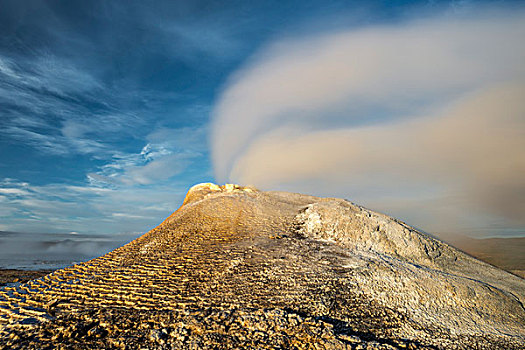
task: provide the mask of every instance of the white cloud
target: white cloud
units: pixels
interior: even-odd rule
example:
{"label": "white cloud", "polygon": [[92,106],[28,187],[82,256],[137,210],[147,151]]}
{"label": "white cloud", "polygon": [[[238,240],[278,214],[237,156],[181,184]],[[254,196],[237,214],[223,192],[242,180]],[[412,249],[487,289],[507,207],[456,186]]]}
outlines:
{"label": "white cloud", "polygon": [[[116,99],[112,90],[106,87],[91,74],[92,70],[82,69],[74,65],[70,60],[39,52],[37,55],[13,58],[0,54],[0,103],[3,109],[0,131],[1,136],[13,140],[17,143],[30,145],[40,153],[55,155],[89,155],[100,158],[111,156],[109,144],[135,133],[147,122],[130,110],[112,107]],[[96,106],[95,110],[90,106]]]}
{"label": "white cloud", "polygon": [[115,153],[111,162],[102,166],[99,172],[87,174],[89,181],[95,186],[107,184],[116,186],[121,185],[131,186],[136,184],[145,185],[167,180],[181,173],[197,158],[202,156],[206,146],[204,128],[184,128],[176,129],[160,128],[150,133],[146,138],[149,142],[143,147],[139,153],[132,154],[128,153]]}
{"label": "white cloud", "polygon": [[114,217],[119,218],[136,219],[141,219],[139,220],[148,219],[148,217],[139,215],[135,215],[127,213],[112,213],[111,215]]}
{"label": "white cloud", "polygon": [[57,155],[80,154],[97,154],[108,153],[109,149],[106,145],[98,141],[89,138],[73,137],[71,133],[73,132],[68,130],[67,135],[60,135],[53,133],[32,131],[23,127],[13,126],[7,126],[1,131],[4,135],[23,143],[33,146],[38,151],[48,154]]}
{"label": "white cloud", "polygon": [[[148,230],[155,226],[176,209],[184,197],[188,185],[177,181],[175,176],[186,170],[196,161],[202,158],[206,145],[206,134],[204,128],[190,128],[174,129],[160,128],[148,135],[146,145],[134,153],[113,152],[111,160],[102,166],[95,172],[87,174],[86,185],[50,184],[37,186],[12,179],[0,180],[0,215],[6,228],[13,231],[37,232],[46,231],[64,232],[97,233],[135,232],[139,230]],[[91,128],[82,124],[70,123],[64,132],[64,136],[78,141],[91,132]]]}
{"label": "white cloud", "polygon": [[0,57],[0,73],[12,79],[18,79],[19,75],[14,71],[13,67],[14,63],[9,59],[5,57]]}
{"label": "white cloud", "polygon": [[22,196],[30,194],[26,191],[26,190],[18,188],[0,188],[0,194],[9,195]]}
{"label": "white cloud", "polygon": [[252,184],[261,188],[279,188],[323,195],[349,196],[353,200],[410,219],[413,224],[432,231],[478,229],[491,227],[495,230],[523,226],[525,182],[518,174],[524,173],[525,145],[524,105],[520,96],[525,96],[525,48],[521,43],[525,33],[525,16],[522,10],[512,13],[486,11],[463,17],[449,15],[400,24],[333,33],[279,42],[262,51],[257,58],[233,76],[216,104],[212,134],[213,160],[217,179]]}
{"label": "white cloud", "polygon": [[156,145],[165,149],[178,150],[178,151],[197,152],[199,153],[208,148],[207,145],[207,129],[204,125],[199,127],[166,128],[160,128],[155,130],[147,136],[146,140],[149,140],[151,145]]}
{"label": "white cloud", "polygon": [[166,156],[172,154],[170,150],[165,147],[161,145],[156,145],[148,143],[146,146],[144,146],[140,153],[140,154],[146,161],[153,160],[160,157]]}
{"label": "white cloud", "polygon": [[91,75],[85,71],[77,67],[68,60],[43,52],[41,52],[30,60],[32,62],[27,62],[19,57],[15,58],[0,56],[0,74],[14,86],[19,88],[24,87],[38,90],[42,89],[55,92],[61,95],[67,95],[73,92],[83,92],[102,88],[102,85]]}
{"label": "white cloud", "polygon": [[160,180],[166,180],[182,172],[189,163],[187,157],[178,154],[174,155],[168,155],[139,166],[134,166],[127,169],[125,171],[121,178],[124,183],[129,185],[134,184],[140,184],[144,185],[153,183]]}
{"label": "white cloud", "polygon": [[7,126],[0,132],[6,137],[8,137],[32,146],[41,152],[56,155],[60,155],[69,154],[70,152],[69,148],[65,145],[57,140],[55,136],[36,132],[15,126]]}
{"label": "white cloud", "polygon": [[191,63],[196,56],[201,55],[205,55],[210,56],[216,59],[227,59],[234,56],[241,46],[241,42],[235,38],[232,32],[232,23],[225,24],[211,22],[207,19],[201,23],[195,23],[195,21],[191,21],[187,23],[180,21],[160,24],[160,29],[168,35],[175,44],[169,46],[177,57]]}
{"label": "white cloud", "polygon": [[157,225],[166,217],[174,211],[183,199],[185,190],[183,185],[178,184],[152,185],[144,187],[122,186],[116,189],[93,187],[89,185],[85,186],[75,186],[59,184],[52,184],[37,186],[11,179],[7,181],[0,181],[0,188],[9,193],[0,195],[0,217],[2,217],[2,230],[26,232],[60,232],[67,233],[71,232],[105,234],[113,234],[127,232],[147,231]]}
{"label": "white cloud", "polygon": [[33,74],[25,77],[27,83],[33,86],[41,87],[53,90],[58,93],[68,95],[72,92],[84,92],[102,88],[102,85],[92,75],[77,67],[67,60],[59,58],[53,55],[44,54],[39,56],[37,60],[35,60],[33,68]]}

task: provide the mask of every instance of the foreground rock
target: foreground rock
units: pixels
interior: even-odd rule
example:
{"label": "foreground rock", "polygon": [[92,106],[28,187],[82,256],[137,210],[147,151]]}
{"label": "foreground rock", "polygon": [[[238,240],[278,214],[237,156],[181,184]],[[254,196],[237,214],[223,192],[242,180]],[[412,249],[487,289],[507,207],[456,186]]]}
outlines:
{"label": "foreground rock", "polygon": [[52,272],[54,270],[32,270],[10,269],[0,269],[0,287],[10,284],[19,283],[24,283],[29,281],[46,275]]}
{"label": "foreground rock", "polygon": [[100,258],[62,270],[18,287],[5,288],[0,291],[0,343],[6,348],[168,348],[179,349],[220,348],[435,349],[466,348],[489,349],[521,349],[525,341],[525,280],[479,261],[396,220],[339,199],[328,199],[282,192],[263,192],[231,185],[223,186],[204,184],[191,189],[182,207],[156,228],[132,242]]}

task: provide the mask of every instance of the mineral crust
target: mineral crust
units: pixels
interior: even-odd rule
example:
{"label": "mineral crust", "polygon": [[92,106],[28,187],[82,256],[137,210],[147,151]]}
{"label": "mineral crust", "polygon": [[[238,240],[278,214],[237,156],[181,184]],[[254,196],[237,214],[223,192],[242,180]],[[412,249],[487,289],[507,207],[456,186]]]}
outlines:
{"label": "mineral crust", "polygon": [[292,349],[523,349],[525,342],[525,280],[468,256],[460,251],[393,218],[372,211],[342,199],[324,198],[285,192],[265,192],[235,185],[200,184],[190,189],[182,206],[157,227],[130,243],[99,258],[67,268],[18,286],[0,288],[0,349],[77,349],[100,348],[113,349],[199,349],[203,348]]}

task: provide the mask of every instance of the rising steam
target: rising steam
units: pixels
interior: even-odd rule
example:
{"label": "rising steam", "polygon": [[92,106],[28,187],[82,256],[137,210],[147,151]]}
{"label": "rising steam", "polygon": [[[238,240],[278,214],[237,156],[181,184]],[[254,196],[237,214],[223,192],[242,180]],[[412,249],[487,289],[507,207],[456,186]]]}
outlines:
{"label": "rising steam", "polygon": [[357,202],[400,216],[427,230],[489,234],[506,230],[521,230],[525,224],[525,81],[525,11],[510,13],[484,11],[468,17],[444,16],[392,26],[382,26],[282,41],[270,46],[231,78],[216,104],[212,134],[213,161],[217,180],[251,184],[263,189],[286,189],[322,195],[346,196]]}

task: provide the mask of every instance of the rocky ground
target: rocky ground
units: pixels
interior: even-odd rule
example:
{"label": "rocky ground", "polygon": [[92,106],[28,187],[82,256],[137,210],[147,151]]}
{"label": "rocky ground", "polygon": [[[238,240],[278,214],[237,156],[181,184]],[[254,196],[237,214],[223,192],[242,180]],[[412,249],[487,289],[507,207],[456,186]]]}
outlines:
{"label": "rocky ground", "polygon": [[46,275],[54,271],[52,270],[30,270],[8,269],[0,269],[0,287],[4,286],[10,283],[25,283],[29,281]]}
{"label": "rocky ground", "polygon": [[47,349],[63,348],[196,349],[202,348],[423,349],[520,349],[525,340],[524,280],[472,258],[395,220],[345,201],[287,193],[264,192],[233,186],[204,185],[192,188],[183,206],[158,227],[134,241],[102,257],[61,270],[19,286],[5,287],[0,291],[0,348]]}

